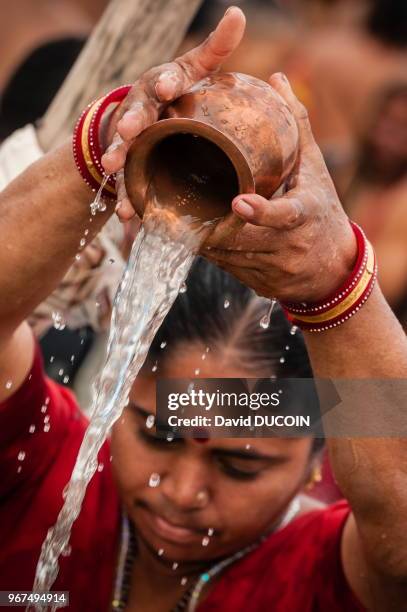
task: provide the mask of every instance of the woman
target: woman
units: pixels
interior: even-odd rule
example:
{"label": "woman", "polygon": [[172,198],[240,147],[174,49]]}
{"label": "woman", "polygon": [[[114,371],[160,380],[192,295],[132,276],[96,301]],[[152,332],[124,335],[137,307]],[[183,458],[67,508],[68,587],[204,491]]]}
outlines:
{"label": "woman", "polygon": [[[54,588],[70,590],[72,610],[109,610],[114,578],[119,578],[117,598],[128,599],[127,610],[180,610],[198,603],[201,610],[260,610],[271,606],[277,610],[350,609],[402,609],[406,600],[405,470],[406,450],[403,438],[328,438],[335,476],[348,502],[291,520],[297,508],[289,504],[310,476],[311,440],[254,439],[244,446],[237,440],[155,442],[146,417],[152,410],[152,373],[136,381],[125,416],[116,424],[111,441],[112,461],[120,497],[130,518],[136,541],[123,576],[114,566],[122,557],[118,497],[110,472],[110,448],[101,451],[99,470],[90,487]],[[71,262],[88,221],[91,190],[81,182],[68,145],[38,162],[0,194],[3,252],[0,270],[1,303],[0,332],[1,447],[2,451],[1,589],[30,589],[39,548],[49,526],[55,521],[85,425],[71,394],[43,378],[30,331],[22,321],[55,285]],[[246,223],[239,232],[225,232],[226,221],[218,225],[210,238],[208,256],[259,293],[298,305],[325,299],[348,279],[356,258],[355,236],[343,211],[310,130],[307,116],[282,75],[274,75],[271,81],[296,117],[300,134],[299,163],[286,195],[268,202],[256,194],[241,194],[232,201],[233,209]],[[403,378],[407,370],[406,339],[376,285],[368,300],[337,327],[304,335],[314,373],[320,377]],[[104,158],[105,169],[112,173],[121,170],[129,144],[144,127],[156,119],[164,102],[178,95],[195,80],[218,68],[221,60],[235,48],[244,32],[244,17],[238,9],[232,8],[205,44],[174,62],[148,72],[134,86],[127,99],[111,120],[106,141],[115,143]],[[251,373],[250,362],[234,344],[244,326],[235,324],[235,333],[208,337],[217,348],[204,359],[206,335],[171,350],[161,364],[169,376],[186,376],[190,364],[200,360],[201,375],[246,377]],[[135,214],[121,187],[118,212],[122,219]],[[91,219],[94,233],[113,212],[114,203]],[[384,397],[386,424],[394,420],[394,385],[390,398]],[[354,396],[350,421],[357,425],[360,398]],[[252,332],[242,345],[246,349],[255,338]],[[243,295],[236,301],[236,308],[248,300]],[[117,126],[121,138],[112,137]],[[385,350],[390,338],[393,351]]]}

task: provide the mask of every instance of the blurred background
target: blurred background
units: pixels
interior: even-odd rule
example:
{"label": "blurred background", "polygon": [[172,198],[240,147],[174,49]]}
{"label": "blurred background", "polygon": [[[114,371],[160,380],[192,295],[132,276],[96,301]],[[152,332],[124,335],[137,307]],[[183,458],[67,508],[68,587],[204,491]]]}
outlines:
{"label": "blurred background", "polygon": [[[265,80],[275,71],[286,72],[297,95],[308,109],[315,137],[322,151],[344,206],[351,218],[363,226],[378,255],[380,283],[387,298],[403,325],[407,325],[407,0],[234,0],[247,14],[248,28],[244,43],[223,68],[251,74]],[[45,112],[108,3],[104,0],[0,0],[0,141],[28,123],[36,123]],[[70,331],[59,323],[42,336],[42,344],[48,373],[62,384],[72,386],[85,357],[100,333],[89,325]],[[219,0],[205,0],[194,21],[180,50],[185,50],[204,39],[230,2]],[[88,373],[81,384],[89,387]]]}

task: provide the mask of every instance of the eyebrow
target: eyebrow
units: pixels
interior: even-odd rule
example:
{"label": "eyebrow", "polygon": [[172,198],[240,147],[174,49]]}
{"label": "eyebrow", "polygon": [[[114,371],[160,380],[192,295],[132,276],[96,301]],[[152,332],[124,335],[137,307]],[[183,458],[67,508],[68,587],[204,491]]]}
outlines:
{"label": "eyebrow", "polygon": [[[282,463],[288,459],[283,455],[270,455],[258,452],[253,450],[249,451],[245,450],[217,448],[216,447],[211,449],[212,452],[217,454],[218,456],[255,461],[263,460],[272,463]],[[156,415],[144,409],[131,400],[128,405],[132,409],[140,416],[146,420],[149,416],[154,416],[156,425],[161,426],[165,430],[165,424],[158,421]],[[182,435],[179,437],[185,439]]]}

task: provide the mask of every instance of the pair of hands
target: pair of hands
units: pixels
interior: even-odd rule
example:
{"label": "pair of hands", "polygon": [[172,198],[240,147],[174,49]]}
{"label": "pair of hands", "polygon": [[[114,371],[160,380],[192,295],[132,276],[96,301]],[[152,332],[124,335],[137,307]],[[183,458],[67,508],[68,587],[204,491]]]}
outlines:
{"label": "pair of hands", "polygon": [[[353,232],[339,200],[319,149],[314,140],[306,110],[295,96],[285,76],[278,73],[270,77],[270,84],[283,98],[296,119],[299,129],[299,155],[296,168],[287,182],[288,189],[283,196],[268,200],[256,194],[239,194],[231,204],[233,213],[246,223],[238,230],[230,231],[230,217],[219,223],[205,245],[205,256],[252,288],[260,295],[296,302],[317,301],[324,298],[337,288],[350,273],[356,256],[356,245]],[[135,212],[126,194],[123,177],[123,170],[128,150],[139,133],[157,120],[165,106],[181,95],[198,81],[219,69],[222,63],[240,43],[245,29],[245,16],[239,8],[230,7],[215,30],[203,43],[172,62],[153,68],[140,77],[112,119],[111,143],[102,160],[106,173],[118,173],[118,205],[116,211],[122,222],[131,219]]]}

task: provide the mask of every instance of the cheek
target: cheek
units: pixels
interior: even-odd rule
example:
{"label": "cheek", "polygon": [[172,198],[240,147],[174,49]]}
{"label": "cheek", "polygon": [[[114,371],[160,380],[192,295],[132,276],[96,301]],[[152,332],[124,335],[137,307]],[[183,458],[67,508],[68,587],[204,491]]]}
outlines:
{"label": "cheek", "polygon": [[262,534],[283,515],[290,501],[300,489],[302,484],[302,465],[295,464],[274,469],[251,483],[243,482],[237,483],[229,482],[218,488],[217,497],[217,505],[222,516],[224,524],[228,524],[228,539],[239,537],[246,542],[257,538]]}
{"label": "cheek", "polygon": [[154,455],[137,436],[136,429],[133,419],[125,416],[120,421],[115,424],[112,431],[111,442],[112,465],[113,473],[120,495],[125,502],[136,496],[142,491],[148,488],[148,483],[152,473],[159,471]]}

